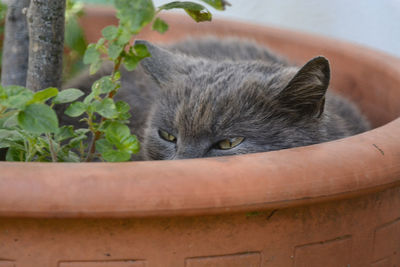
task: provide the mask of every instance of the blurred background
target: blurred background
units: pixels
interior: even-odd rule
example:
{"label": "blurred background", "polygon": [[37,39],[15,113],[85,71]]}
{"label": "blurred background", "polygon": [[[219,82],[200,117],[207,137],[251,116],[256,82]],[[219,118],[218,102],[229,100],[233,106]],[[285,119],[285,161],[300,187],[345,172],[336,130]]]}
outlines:
{"label": "blurred background", "polygon": [[[400,57],[400,0],[305,0],[227,0],[233,5],[222,12],[209,8],[215,17],[229,18],[239,20],[266,25],[280,27],[312,33],[319,34],[360,44],[380,50]],[[172,0],[153,0],[156,7]],[[105,3],[110,0],[86,0],[86,2],[95,3]]]}

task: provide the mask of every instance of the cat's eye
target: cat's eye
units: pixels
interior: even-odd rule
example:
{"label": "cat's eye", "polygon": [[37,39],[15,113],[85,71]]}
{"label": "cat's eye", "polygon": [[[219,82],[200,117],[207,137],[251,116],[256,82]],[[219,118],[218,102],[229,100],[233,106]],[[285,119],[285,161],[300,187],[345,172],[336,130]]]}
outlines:
{"label": "cat's eye", "polygon": [[215,144],[215,147],[218,149],[224,150],[231,149],[237,146],[241,143],[243,142],[244,138],[242,137],[233,137],[235,138],[231,138],[222,140]]}
{"label": "cat's eye", "polygon": [[169,133],[163,130],[159,130],[158,132],[160,137],[165,140],[169,142],[171,142],[175,143],[177,139],[176,138],[176,137]]}

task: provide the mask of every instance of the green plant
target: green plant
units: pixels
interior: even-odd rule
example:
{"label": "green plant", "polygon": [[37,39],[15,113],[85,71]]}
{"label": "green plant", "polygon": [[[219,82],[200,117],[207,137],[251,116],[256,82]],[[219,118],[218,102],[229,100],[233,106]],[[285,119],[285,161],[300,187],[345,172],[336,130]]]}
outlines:
{"label": "green plant", "polygon": [[83,70],[85,66],[82,59],[86,49],[87,43],[83,30],[79,24],[79,18],[84,16],[84,12],[83,8],[84,6],[83,2],[74,0],[66,0],[65,25],[65,45],[63,61],[63,79],[66,80],[70,79],[78,73]]}
{"label": "green plant", "polygon": [[[34,93],[30,90],[24,87],[18,86],[8,86],[4,87],[0,87],[0,148],[7,147],[6,161],[63,161],[76,162],[80,161],[79,155],[70,149],[77,149],[81,151],[83,147],[83,142],[86,138],[87,129],[78,129],[74,130],[72,126],[65,126],[59,127],[58,119],[56,114],[52,107],[56,104],[72,102],[84,94],[78,89],[70,89],[59,92],[57,88],[50,88]],[[52,100],[50,104],[44,103],[51,98]]]}
{"label": "green plant", "polygon": [[[211,20],[211,13],[203,6],[197,3],[189,2],[172,2],[161,6],[156,9],[151,0],[115,0],[114,4],[117,10],[119,26],[108,26],[102,30],[103,37],[95,44],[90,44],[87,48],[83,58],[84,63],[90,64],[90,72],[95,73],[101,66],[104,60],[110,60],[115,64],[111,75],[103,77],[94,83],[90,94],[85,97],[83,101],[75,101],[84,94],[78,89],[69,89],[60,91],[56,88],[48,88],[34,93],[28,89],[20,86],[12,86],[0,87],[0,148],[8,148],[5,160],[16,161],[91,161],[97,158],[106,161],[126,161],[130,159],[131,155],[139,151],[139,143],[126,124],[130,116],[129,111],[130,107],[126,102],[113,100],[120,87],[120,68],[122,63],[129,70],[133,70],[142,59],[151,56],[144,44],[131,44],[132,37],[139,33],[145,26],[151,23],[154,30],[163,33],[168,29],[167,23],[157,16],[161,11],[177,8],[183,9],[197,22]],[[75,129],[71,126],[59,126],[58,118],[53,108],[57,104],[71,103],[64,113],[71,117],[79,117],[84,115],[83,121],[88,125],[88,129]],[[227,2],[220,0],[201,0],[218,9],[223,10]]]}

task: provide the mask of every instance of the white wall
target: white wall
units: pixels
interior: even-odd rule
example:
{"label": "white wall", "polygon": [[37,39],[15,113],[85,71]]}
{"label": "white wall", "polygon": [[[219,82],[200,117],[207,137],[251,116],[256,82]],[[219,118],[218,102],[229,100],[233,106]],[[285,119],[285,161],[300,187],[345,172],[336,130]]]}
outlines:
{"label": "white wall", "polygon": [[[231,18],[261,24],[288,28],[307,32],[320,34],[361,44],[393,54],[400,57],[400,0],[227,0],[233,5],[223,12],[217,11],[209,8],[215,16]],[[154,0],[155,5],[157,6],[170,1],[168,0]]]}

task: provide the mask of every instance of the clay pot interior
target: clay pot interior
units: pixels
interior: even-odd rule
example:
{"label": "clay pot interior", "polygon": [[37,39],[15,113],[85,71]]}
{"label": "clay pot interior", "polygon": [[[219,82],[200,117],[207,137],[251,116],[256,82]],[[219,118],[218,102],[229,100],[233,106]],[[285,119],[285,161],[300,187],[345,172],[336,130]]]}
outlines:
{"label": "clay pot interior", "polygon": [[[287,30],[268,28],[268,29],[255,25],[233,22],[226,23],[222,20],[215,19],[212,23],[196,23],[183,15],[163,14],[170,25],[169,31],[163,35],[149,29],[141,33],[137,38],[144,39],[154,42],[163,43],[173,42],[182,39],[193,37],[197,38],[206,35],[211,35],[223,37],[239,37],[254,40],[285,56],[293,62],[301,65],[311,58],[322,54],[330,60],[332,71],[332,77],[331,88],[345,95],[357,103],[368,117],[374,126],[380,126],[398,117],[400,113],[400,106],[398,102],[387,98],[391,93],[382,93],[382,91],[389,90],[393,87],[393,79],[382,79],[382,76],[391,76],[395,74],[390,71],[391,57],[383,53],[367,49],[353,44],[349,48],[348,43],[321,37],[315,43],[314,36]],[[90,42],[96,42],[101,35],[101,29],[108,25],[117,23],[112,13],[108,8],[97,8],[95,12],[91,11],[87,12],[87,16],[82,19],[82,25],[86,25],[86,36]],[[95,21],[95,23],[86,23],[90,21]],[[260,30],[266,34],[259,34]],[[355,65],[353,60],[358,60]],[[373,67],[374,71],[369,70]]]}

